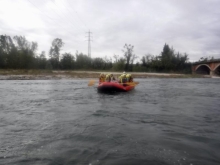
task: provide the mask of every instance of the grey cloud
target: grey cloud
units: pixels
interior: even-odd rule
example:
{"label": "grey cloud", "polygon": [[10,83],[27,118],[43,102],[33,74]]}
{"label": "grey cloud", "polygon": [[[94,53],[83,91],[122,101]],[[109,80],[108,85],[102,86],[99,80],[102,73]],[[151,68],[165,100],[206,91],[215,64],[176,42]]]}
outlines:
{"label": "grey cloud", "polygon": [[[70,51],[74,54],[77,49],[80,52],[87,53],[87,44],[86,37],[88,30],[92,31],[93,40],[92,45],[92,55],[103,56],[107,55],[110,57],[116,54],[122,55],[121,49],[125,43],[135,45],[134,50],[137,55],[141,56],[149,53],[155,55],[160,54],[165,43],[173,46],[176,51],[188,53],[190,59],[195,60],[205,55],[213,54],[217,57],[220,53],[220,49],[219,45],[220,41],[219,37],[220,31],[220,12],[218,8],[220,5],[220,1],[216,0],[202,0],[188,1],[182,0],[178,1],[174,0],[168,0],[165,2],[158,0],[153,1],[119,0],[106,1],[100,0],[76,0],[72,1],[66,0],[47,1],[41,0],[37,1],[29,0],[36,6],[34,6],[27,1],[27,5],[32,8],[34,13],[39,16],[42,22],[41,27],[24,27],[20,28],[12,27],[8,27],[4,22],[0,16],[0,24],[1,22],[0,32],[7,34],[24,35],[31,38],[36,39],[39,45],[39,51],[43,50],[48,51],[53,39],[57,37],[61,38],[65,43],[63,51]],[[19,3],[19,1],[13,1],[13,3]]]}

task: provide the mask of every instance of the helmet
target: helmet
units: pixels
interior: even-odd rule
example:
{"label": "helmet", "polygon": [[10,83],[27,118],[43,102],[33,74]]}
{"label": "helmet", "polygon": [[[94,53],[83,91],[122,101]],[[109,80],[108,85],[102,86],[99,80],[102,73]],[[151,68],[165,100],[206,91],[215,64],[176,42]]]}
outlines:
{"label": "helmet", "polygon": [[131,74],[126,74],[126,77],[129,77],[127,78],[131,77]]}

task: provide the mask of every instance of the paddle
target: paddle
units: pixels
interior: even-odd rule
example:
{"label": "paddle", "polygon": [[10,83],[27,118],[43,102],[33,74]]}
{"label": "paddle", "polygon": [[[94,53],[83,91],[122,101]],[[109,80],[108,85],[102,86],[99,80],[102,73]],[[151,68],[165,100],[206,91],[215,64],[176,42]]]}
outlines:
{"label": "paddle", "polygon": [[94,80],[90,80],[88,84],[88,86],[93,86],[94,85],[96,81]]}
{"label": "paddle", "polygon": [[139,82],[132,82],[131,85],[135,86],[139,84]]}
{"label": "paddle", "polygon": [[123,84],[126,84],[130,86],[135,86],[139,84],[139,82],[130,82],[126,83]]}
{"label": "paddle", "polygon": [[138,82],[132,82],[137,85],[140,83]]}

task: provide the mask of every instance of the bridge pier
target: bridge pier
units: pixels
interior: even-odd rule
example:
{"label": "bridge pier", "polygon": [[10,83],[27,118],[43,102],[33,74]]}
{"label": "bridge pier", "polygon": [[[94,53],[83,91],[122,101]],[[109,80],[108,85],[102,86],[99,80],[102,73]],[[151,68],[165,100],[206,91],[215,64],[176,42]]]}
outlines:
{"label": "bridge pier", "polygon": [[192,70],[192,74],[195,75],[196,73],[197,72]]}
{"label": "bridge pier", "polygon": [[210,76],[215,76],[215,72],[211,70],[210,71]]}

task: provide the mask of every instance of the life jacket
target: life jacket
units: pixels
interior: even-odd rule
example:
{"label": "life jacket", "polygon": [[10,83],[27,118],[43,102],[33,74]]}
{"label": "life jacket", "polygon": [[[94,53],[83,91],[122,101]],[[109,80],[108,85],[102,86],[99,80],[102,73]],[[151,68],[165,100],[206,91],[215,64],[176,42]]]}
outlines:
{"label": "life jacket", "polygon": [[121,76],[118,77],[118,81],[120,84],[121,80]]}
{"label": "life jacket", "polygon": [[105,77],[105,81],[110,82],[111,80],[111,74],[107,74]]}
{"label": "life jacket", "polygon": [[126,78],[130,78],[131,76],[131,74],[126,74]]}
{"label": "life jacket", "polygon": [[100,84],[101,82],[105,82],[105,75],[104,74],[100,74],[99,80]]}
{"label": "life jacket", "polygon": [[132,82],[133,80],[132,76],[130,75],[132,74],[127,74],[126,76],[127,82]]}
{"label": "life jacket", "polygon": [[120,77],[120,83],[126,83],[127,79],[126,78],[126,74],[122,74]]}

